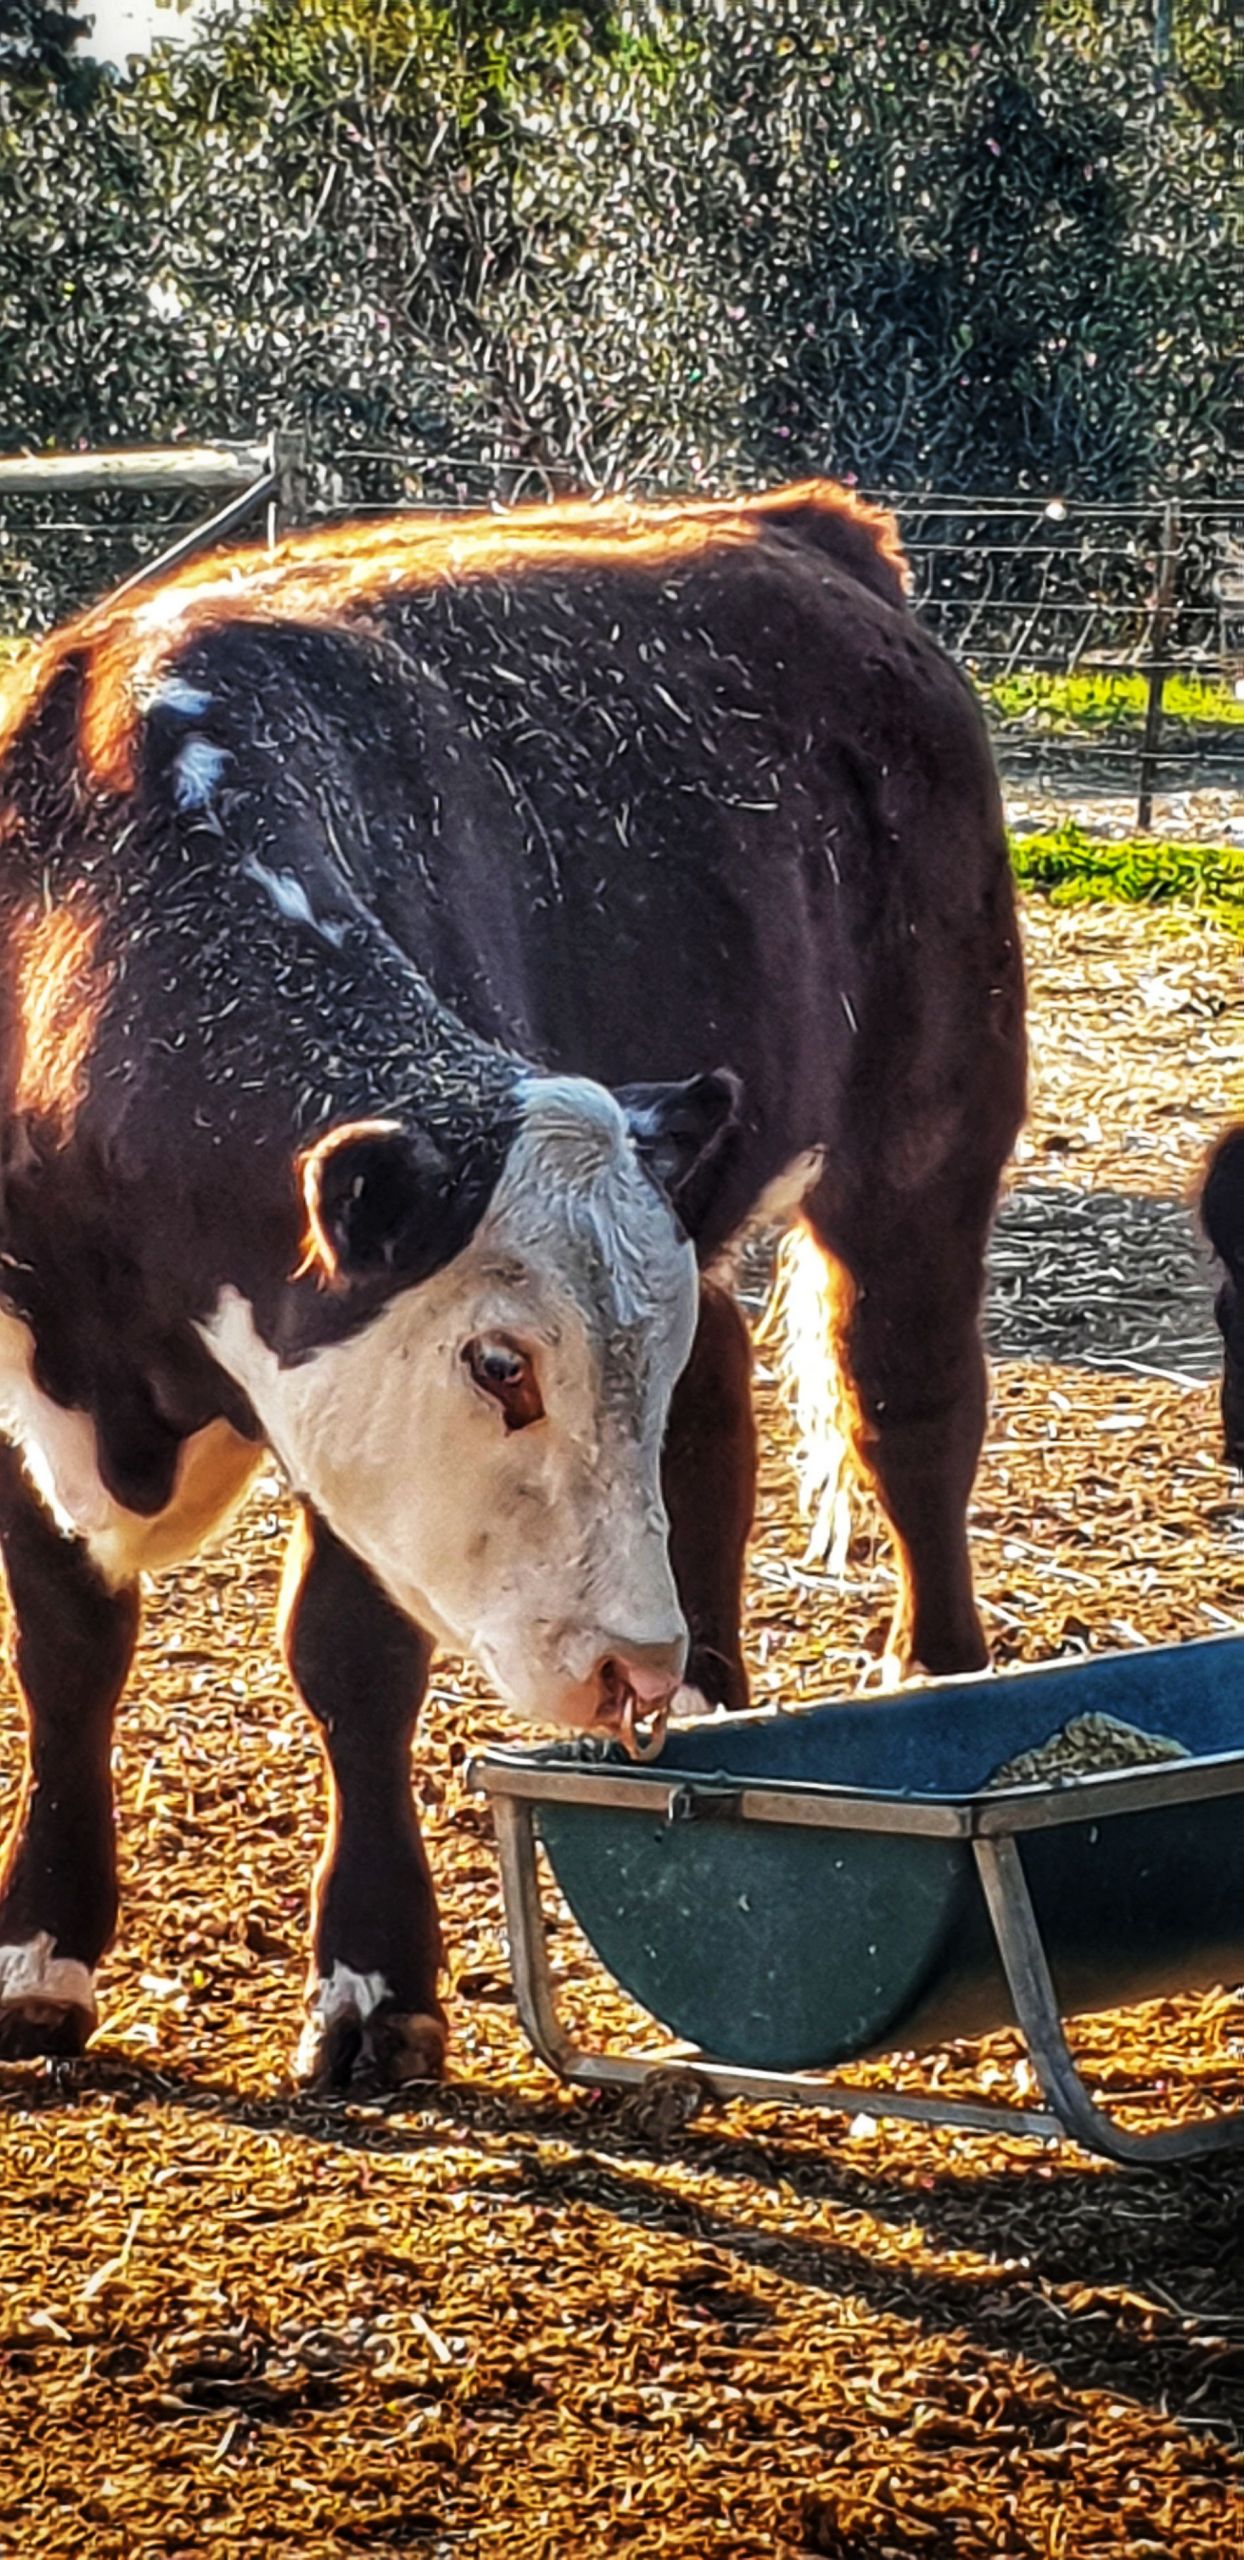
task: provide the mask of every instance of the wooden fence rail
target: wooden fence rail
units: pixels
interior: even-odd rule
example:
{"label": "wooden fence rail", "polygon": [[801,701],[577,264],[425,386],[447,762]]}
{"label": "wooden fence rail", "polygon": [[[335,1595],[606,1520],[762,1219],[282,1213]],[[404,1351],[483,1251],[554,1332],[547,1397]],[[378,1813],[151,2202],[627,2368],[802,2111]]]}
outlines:
{"label": "wooden fence rail", "polygon": [[0,457],[0,495],[38,497],[70,491],[102,491],[118,488],[146,492],[211,491],[243,488],[271,471],[273,438],[260,443],[246,442],[160,448],[111,448],[98,451]]}
{"label": "wooden fence rail", "polygon": [[46,499],[65,493],[106,494],[117,490],[147,496],[231,492],[222,507],[181,531],[174,540],[111,587],[115,595],[168,573],[190,558],[229,538],[263,508],[267,509],[269,539],[303,520],[307,509],[307,465],[304,439],[296,430],[276,429],[263,439],[227,440],[205,445],[107,449],[63,454],[0,456],[0,499]]}

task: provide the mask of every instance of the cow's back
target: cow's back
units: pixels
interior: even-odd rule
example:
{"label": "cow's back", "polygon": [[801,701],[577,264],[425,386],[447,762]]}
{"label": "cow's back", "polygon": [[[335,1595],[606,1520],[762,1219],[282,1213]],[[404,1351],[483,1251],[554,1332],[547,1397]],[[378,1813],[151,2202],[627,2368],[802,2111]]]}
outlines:
{"label": "cow's back", "polygon": [[[315,534],[277,554],[198,567],[160,595],[78,627],[79,738],[89,778],[120,805],[134,795],[217,838],[283,920],[329,947],[361,916],[374,934],[377,971],[404,955],[469,1028],[547,1066],[618,1082],[677,1077],[726,1062],[744,1079],[750,1139],[720,1210],[730,1224],[793,1152],[848,1143],[871,1114],[868,1142],[919,1151],[933,1099],[1017,1041],[1019,969],[999,800],[978,714],[959,675],[905,609],[892,527],[839,493],[812,485],[737,505],[531,509],[509,519],[411,521]],[[268,1001],[243,911],[233,960]]]}
{"label": "cow's back", "polygon": [[866,1140],[920,1157],[923,1123],[950,1089],[978,1080],[993,1037],[1006,1068],[1004,1110],[1014,1111],[1021,972],[998,791],[978,711],[962,678],[905,608],[895,556],[870,517],[793,491],[772,506],[690,519],[702,541],[666,551],[593,541],[449,577],[398,582],[358,634],[350,686],[367,752],[351,778],[377,914],[459,1012],[543,1063],[617,1084],[731,1064],[744,1081],[751,1139],[720,1213],[730,1223],[794,1152]]}

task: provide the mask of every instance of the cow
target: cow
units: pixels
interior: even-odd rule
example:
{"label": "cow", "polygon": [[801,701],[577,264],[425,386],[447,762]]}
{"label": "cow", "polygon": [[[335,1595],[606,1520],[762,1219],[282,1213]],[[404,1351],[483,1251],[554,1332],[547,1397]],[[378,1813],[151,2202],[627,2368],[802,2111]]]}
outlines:
{"label": "cow", "polygon": [[280,1618],[289,1670],[324,1739],[333,1814],[315,1888],[303,2076],[318,2087],[439,2075],[445,2058],[439,1920],[409,1787],[411,1740],[434,1645],[468,1653],[522,1717],[636,1743],[677,1692],[731,1710],[747,1704],[739,1599],[757,1467],[746,1329],[722,1260],[761,1202],[783,1198],[823,1256],[851,1439],[894,1533],[898,1589],[890,1646],[896,1668],[965,1673],[986,1662],[965,1530],[987,1396],[978,1317],[987,1229],[1024,1100],[1023,974],[999,795],[980,716],[966,683],[910,613],[893,522],[828,483],[724,502],[591,503],[314,528],[272,548],[215,556],[84,612],[16,670],[0,734],[0,1526],[30,1763],[0,1879],[0,2051],[76,2053],[95,2023],[95,1973],[117,1919],[109,1734],[135,1646],[142,1585],[218,1531],[271,1451],[298,1505]]}
{"label": "cow", "polygon": [[1228,1464],[1244,1472],[1244,1123],[1225,1130],[1212,1150],[1201,1191],[1200,1212],[1203,1228],[1223,1271],[1213,1310],[1223,1342],[1221,1405],[1225,1456]]}

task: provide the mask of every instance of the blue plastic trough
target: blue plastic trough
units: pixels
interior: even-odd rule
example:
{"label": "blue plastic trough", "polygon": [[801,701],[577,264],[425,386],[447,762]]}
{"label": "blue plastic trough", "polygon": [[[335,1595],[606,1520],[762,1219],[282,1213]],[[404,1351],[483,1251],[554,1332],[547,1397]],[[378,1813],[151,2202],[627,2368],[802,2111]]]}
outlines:
{"label": "blue plastic trough", "polygon": [[[958,1681],[800,1712],[710,1719],[673,1730],[656,1762],[636,1768],[613,1747],[572,1744],[486,1754],[473,1773],[494,1803],[519,2011],[532,2042],[564,2077],[593,2083],[642,2081],[656,2066],[653,2056],[590,2054],[571,2043],[558,2021],[540,1911],[536,1836],[575,1918],[615,1979],[692,2052],[682,2065],[710,2090],[1044,2133],[1063,2131],[1116,2159],[1177,2159],[1244,2144],[1244,2113],[1138,2136],[1115,2128],[1088,2099],[1067,2049],[1062,2019],[1178,1990],[1244,1981],[1244,1639],[1230,1637],[991,1679]],[[1047,2105],[1022,2111],[847,2085],[820,2075],[851,2059],[918,2050],[1019,2022]],[[1182,1743],[1188,1757],[1001,1791],[986,1790],[992,1773],[1091,1713]]]}

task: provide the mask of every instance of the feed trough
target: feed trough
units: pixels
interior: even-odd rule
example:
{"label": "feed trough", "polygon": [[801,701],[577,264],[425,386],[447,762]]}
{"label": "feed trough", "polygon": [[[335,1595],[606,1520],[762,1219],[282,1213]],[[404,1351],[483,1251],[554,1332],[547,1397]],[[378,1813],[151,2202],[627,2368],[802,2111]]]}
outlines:
{"label": "feed trough", "polygon": [[[1244,2145],[1244,2111],[1137,2134],[1119,2127],[1095,2105],[1077,2074],[1063,2027],[1069,2015],[1244,1979],[1244,1638],[1226,1637],[993,1678],[966,1678],[814,1709],[707,1718],[672,1729],[658,1758],[640,1767],[595,1741],[489,1751],[472,1765],[496,1819],[518,2012],[533,2046],[567,2080],[632,2086],[674,2063],[708,2092],[1072,2138],[1118,2161],[1180,2160]],[[543,1917],[536,1840],[575,1918],[612,1976],[684,2046],[680,2053],[592,2052],[573,2042],[558,2018]],[[1045,2104],[1019,2109],[850,2082],[835,2075],[849,2061],[919,2050],[1019,2023]],[[1076,1734],[1095,1734],[1124,1766],[1066,1769]],[[998,1777],[1033,1754],[1051,1773],[999,1785]]]}

